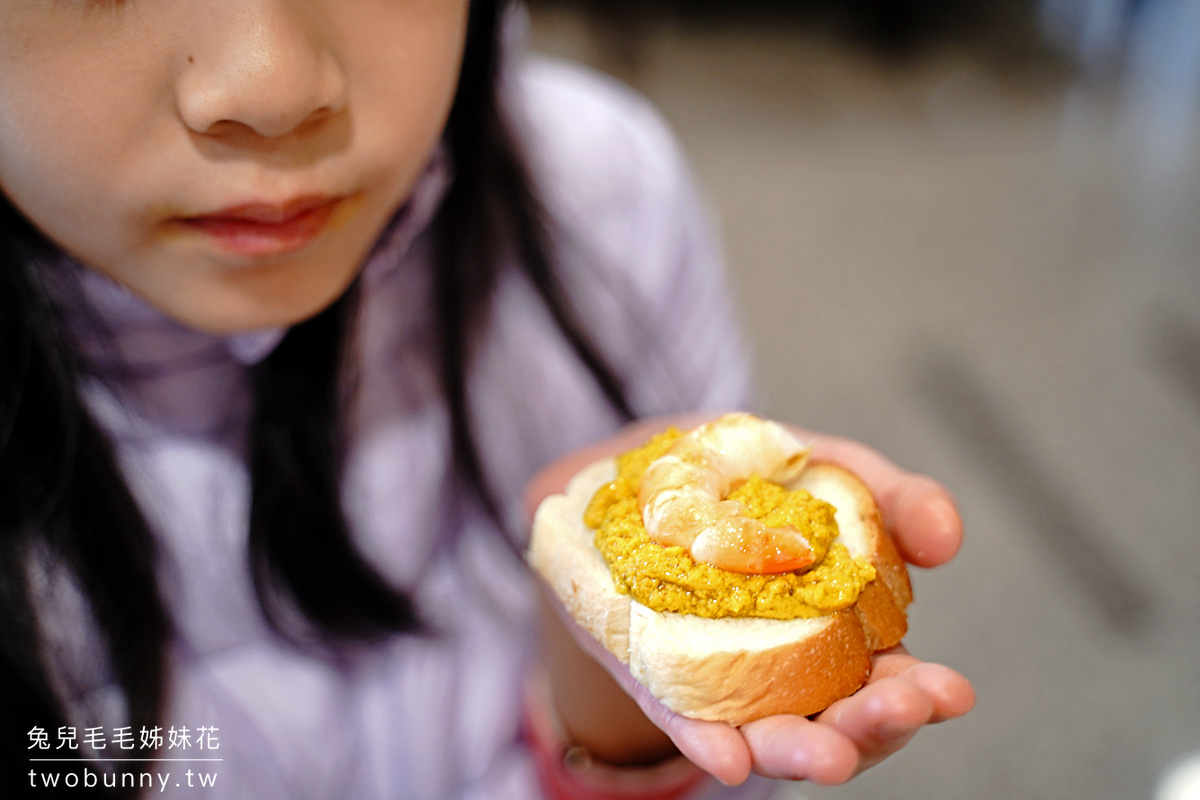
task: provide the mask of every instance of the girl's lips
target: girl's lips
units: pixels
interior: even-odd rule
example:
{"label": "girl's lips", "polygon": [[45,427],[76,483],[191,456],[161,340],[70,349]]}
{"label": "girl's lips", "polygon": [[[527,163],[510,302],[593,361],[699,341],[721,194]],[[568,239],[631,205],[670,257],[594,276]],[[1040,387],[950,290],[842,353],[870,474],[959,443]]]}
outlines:
{"label": "girl's lips", "polygon": [[311,197],[297,199],[283,204],[251,203],[228,208],[209,214],[180,218],[180,222],[186,227],[201,234],[226,251],[240,256],[255,257],[281,255],[304,249],[325,230],[333,214],[342,201],[342,197]]}

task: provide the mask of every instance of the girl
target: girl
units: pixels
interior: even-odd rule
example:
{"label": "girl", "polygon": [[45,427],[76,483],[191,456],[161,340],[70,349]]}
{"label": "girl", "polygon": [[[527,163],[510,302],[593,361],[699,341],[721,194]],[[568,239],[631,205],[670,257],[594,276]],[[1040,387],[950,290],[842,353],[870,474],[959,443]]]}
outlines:
{"label": "girl", "polygon": [[[397,797],[668,796],[725,789],[697,780],[706,772],[750,797],[770,792],[758,775],[840,782],[896,750],[923,725],[966,712],[971,688],[955,673],[896,652],[879,657],[871,685],[813,721],[780,716],[737,728],[676,718],[644,695],[620,665],[593,656],[551,613],[541,617],[543,656],[529,654],[539,615],[518,555],[525,520],[521,489],[543,464],[609,436],[633,417],[745,404],[748,381],[715,255],[675,148],[651,112],[621,89],[562,66],[501,60],[499,2],[458,0],[1,0],[0,22],[0,543],[5,797],[89,784],[88,768],[34,757],[91,757],[91,783],[127,795],[201,788],[211,797]],[[854,444],[821,439],[819,446],[869,480],[907,557],[923,567],[948,561],[960,542],[960,523],[946,491]],[[528,504],[557,489],[580,463],[642,434],[636,428],[558,460],[529,485]]]}

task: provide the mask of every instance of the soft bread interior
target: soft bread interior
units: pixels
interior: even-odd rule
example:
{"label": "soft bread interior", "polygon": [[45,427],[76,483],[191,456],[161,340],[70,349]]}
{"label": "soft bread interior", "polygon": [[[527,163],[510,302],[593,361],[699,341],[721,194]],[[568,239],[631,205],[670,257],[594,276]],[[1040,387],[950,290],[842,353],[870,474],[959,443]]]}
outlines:
{"label": "soft bread interior", "polygon": [[836,509],[835,516],[839,532],[837,541],[846,546],[852,556],[859,559],[868,560],[875,549],[874,533],[865,524],[862,498],[856,486],[846,482],[844,470],[829,464],[817,463],[809,466],[788,488],[806,490],[815,497],[830,504]]}

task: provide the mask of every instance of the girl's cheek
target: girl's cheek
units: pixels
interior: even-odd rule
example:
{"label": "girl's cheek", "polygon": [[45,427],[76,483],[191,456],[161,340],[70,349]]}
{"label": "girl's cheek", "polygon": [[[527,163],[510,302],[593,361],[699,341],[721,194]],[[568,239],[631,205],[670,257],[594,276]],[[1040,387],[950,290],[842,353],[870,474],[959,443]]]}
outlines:
{"label": "girl's cheek", "polygon": [[[148,30],[137,44],[128,14],[103,11],[103,4],[79,0],[71,2],[0,2],[0,119],[0,182],[11,195],[37,193],[37,185],[77,190],[91,180],[122,167],[123,151],[146,134],[147,121],[160,112],[164,89],[167,57],[158,42],[162,31]],[[87,201],[103,200],[103,193],[96,191]]]}

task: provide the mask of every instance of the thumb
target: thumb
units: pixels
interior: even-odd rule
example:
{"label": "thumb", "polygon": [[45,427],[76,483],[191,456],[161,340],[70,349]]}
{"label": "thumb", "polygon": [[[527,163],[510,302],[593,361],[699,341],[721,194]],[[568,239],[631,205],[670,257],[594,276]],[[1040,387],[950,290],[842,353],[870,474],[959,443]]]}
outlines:
{"label": "thumb", "polygon": [[[665,733],[679,751],[696,765],[727,785],[741,784],[749,777],[753,764],[752,755],[745,739],[737,729],[727,724],[689,719],[666,708],[641,684],[632,677],[629,668],[575,621],[551,591],[544,594],[552,617],[556,617],[577,647],[601,665],[623,691],[630,696],[651,723]],[[651,432],[665,427],[670,420],[652,420],[628,428],[617,437],[577,452],[549,466],[531,482],[524,497],[530,515],[545,496],[560,491],[580,468],[599,458],[621,452],[642,442]],[[696,424],[702,420],[675,420],[675,422]]]}
{"label": "thumb", "polygon": [[665,706],[642,684],[633,677],[628,666],[620,661],[586,633],[576,627],[575,632],[583,639],[580,643],[609,673],[634,700],[649,720],[665,733],[684,756],[726,785],[739,785],[748,778],[753,765],[753,759],[748,744],[739,730],[726,723],[692,719],[676,713]]}
{"label": "thumb", "polygon": [[739,785],[748,778],[753,765],[753,759],[745,739],[739,730],[725,723],[690,719],[670,710],[657,701],[640,683],[633,681],[632,694],[648,718],[664,731],[684,756],[726,785]]}

